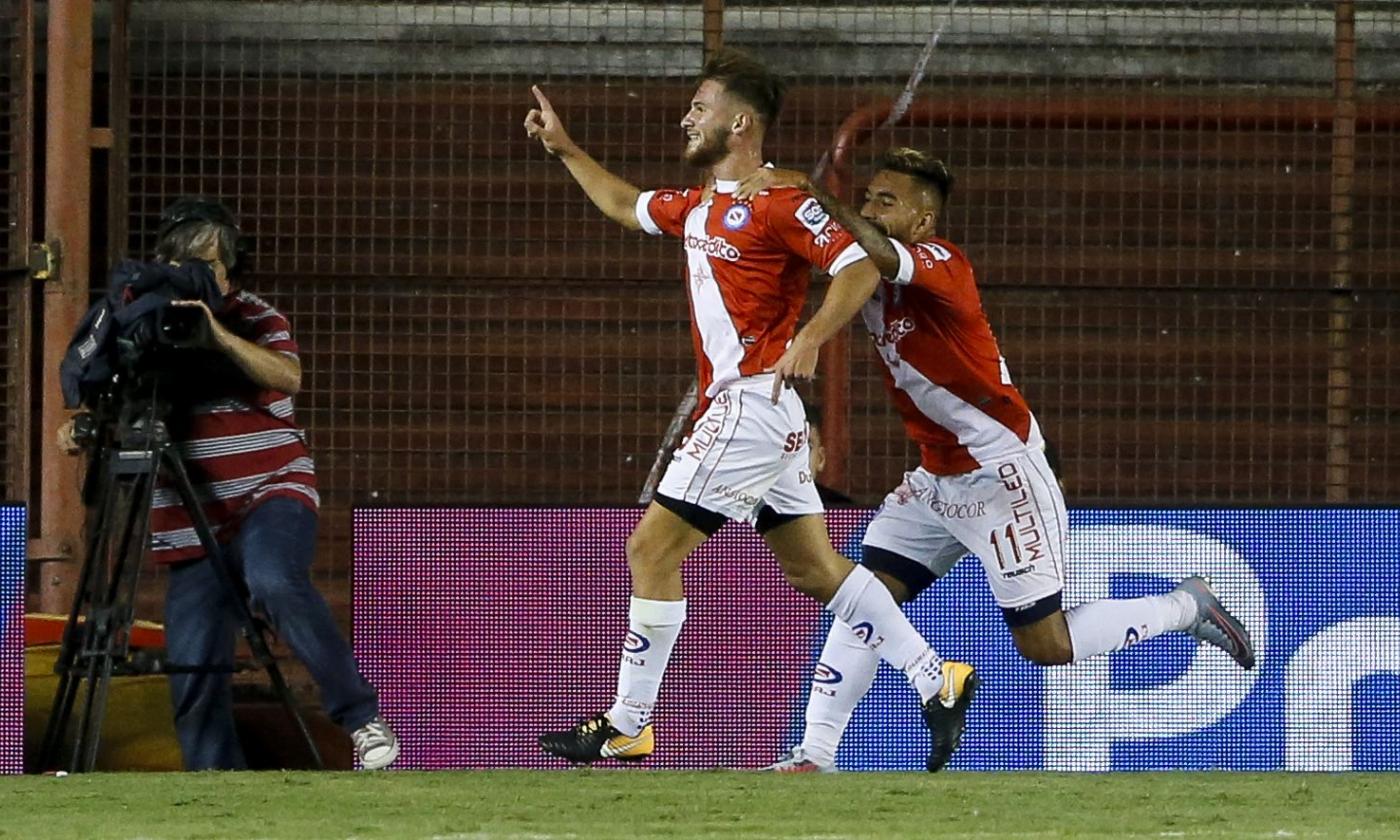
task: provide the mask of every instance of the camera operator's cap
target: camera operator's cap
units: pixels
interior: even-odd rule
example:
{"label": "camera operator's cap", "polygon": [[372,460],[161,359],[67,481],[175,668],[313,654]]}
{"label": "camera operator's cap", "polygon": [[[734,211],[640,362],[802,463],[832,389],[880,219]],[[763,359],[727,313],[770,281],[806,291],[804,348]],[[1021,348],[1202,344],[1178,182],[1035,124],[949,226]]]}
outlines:
{"label": "camera operator's cap", "polygon": [[175,200],[161,212],[159,226],[156,233],[157,240],[162,239],[173,230],[188,222],[202,222],[218,224],[239,230],[238,222],[231,210],[219,201],[208,198],[187,196]]}
{"label": "camera operator's cap", "polygon": [[240,229],[237,218],[225,204],[212,198],[195,196],[186,196],[175,200],[162,211],[156,233],[156,241],[159,242],[182,225],[193,222],[212,223],[230,228],[235,232],[234,259],[229,271],[234,277],[247,271],[250,255],[254,244],[252,238]]}

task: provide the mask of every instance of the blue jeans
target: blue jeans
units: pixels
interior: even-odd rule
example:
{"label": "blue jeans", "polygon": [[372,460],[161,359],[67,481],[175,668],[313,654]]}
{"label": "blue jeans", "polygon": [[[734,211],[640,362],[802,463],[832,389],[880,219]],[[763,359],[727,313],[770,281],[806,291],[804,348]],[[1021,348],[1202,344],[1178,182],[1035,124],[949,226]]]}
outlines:
{"label": "blue jeans", "polygon": [[[224,557],[234,575],[245,581],[255,609],[266,615],[279,635],[306,666],[320,688],[323,705],[332,720],[351,732],[377,716],[377,694],[358,671],[349,645],[337,627],[326,602],[311,582],[309,570],[314,558],[318,514],[295,499],[276,496],[257,506],[247,517],[230,544],[224,546]],[[167,652],[170,664],[232,668],[239,625],[233,602],[207,559],[201,558],[171,567],[165,610]],[[235,732],[229,672],[170,674],[175,726],[187,770],[246,768],[246,762]]]}

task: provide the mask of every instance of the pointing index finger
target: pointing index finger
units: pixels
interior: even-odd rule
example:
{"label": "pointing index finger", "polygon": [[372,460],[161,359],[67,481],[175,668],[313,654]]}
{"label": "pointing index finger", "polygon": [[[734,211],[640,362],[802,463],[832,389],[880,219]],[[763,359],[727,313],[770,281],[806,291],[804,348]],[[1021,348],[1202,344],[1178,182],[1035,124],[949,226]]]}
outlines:
{"label": "pointing index finger", "polygon": [[538,85],[532,85],[531,90],[538,102],[542,111],[548,113],[554,112],[552,106],[549,100],[544,94]]}

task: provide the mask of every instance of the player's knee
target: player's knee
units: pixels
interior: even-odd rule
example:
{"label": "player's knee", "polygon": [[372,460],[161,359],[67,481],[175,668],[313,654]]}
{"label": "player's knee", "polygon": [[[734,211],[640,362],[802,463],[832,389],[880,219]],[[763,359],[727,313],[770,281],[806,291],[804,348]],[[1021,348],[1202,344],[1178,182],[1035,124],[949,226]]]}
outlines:
{"label": "player's knee", "polygon": [[629,568],[634,576],[658,571],[666,566],[675,552],[666,539],[636,531],[628,537],[625,546],[625,553]]}
{"label": "player's knee", "polygon": [[800,567],[784,566],[783,571],[786,581],[797,591],[823,604],[829,603],[840,583],[833,582],[830,575],[824,573],[822,569],[808,565]]}

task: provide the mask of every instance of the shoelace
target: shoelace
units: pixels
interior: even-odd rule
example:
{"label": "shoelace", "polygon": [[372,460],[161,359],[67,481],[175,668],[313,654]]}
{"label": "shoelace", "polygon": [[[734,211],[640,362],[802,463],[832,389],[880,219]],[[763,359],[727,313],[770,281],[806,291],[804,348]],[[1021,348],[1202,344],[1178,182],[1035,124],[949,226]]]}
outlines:
{"label": "shoelace", "polygon": [[603,716],[599,716],[587,719],[578,724],[577,728],[580,733],[591,733],[601,728],[607,722]]}
{"label": "shoelace", "polygon": [[372,721],[353,733],[353,739],[357,747],[375,740],[389,740],[388,728],[384,723],[377,721]]}

